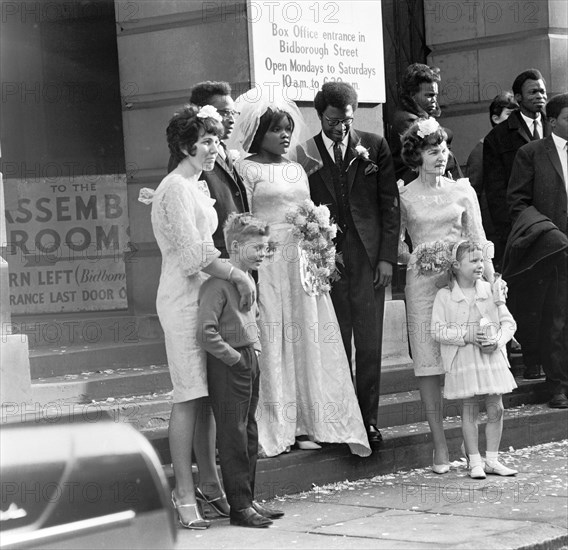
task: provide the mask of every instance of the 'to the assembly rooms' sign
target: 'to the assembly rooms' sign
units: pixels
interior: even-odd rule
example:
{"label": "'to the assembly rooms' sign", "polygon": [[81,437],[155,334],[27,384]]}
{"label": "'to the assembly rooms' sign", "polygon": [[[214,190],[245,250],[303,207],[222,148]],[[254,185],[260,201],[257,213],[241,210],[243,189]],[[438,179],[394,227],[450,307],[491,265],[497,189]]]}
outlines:
{"label": "'to the assembly rooms' sign", "polygon": [[385,103],[385,92],[381,5],[381,1],[332,1],[328,2],[308,1],[274,1],[249,0],[247,8],[253,84],[258,87],[269,86],[273,88],[282,87],[287,97],[295,101],[311,101],[324,82],[341,81],[350,83],[357,91],[360,102]]}
{"label": "'to the assembly rooms' sign", "polygon": [[7,238],[7,259],[9,266],[11,312],[18,314],[122,309],[127,308],[125,263],[124,256],[128,248],[128,217],[126,199],[126,177],[122,175],[94,175],[63,179],[6,180],[4,185]]}

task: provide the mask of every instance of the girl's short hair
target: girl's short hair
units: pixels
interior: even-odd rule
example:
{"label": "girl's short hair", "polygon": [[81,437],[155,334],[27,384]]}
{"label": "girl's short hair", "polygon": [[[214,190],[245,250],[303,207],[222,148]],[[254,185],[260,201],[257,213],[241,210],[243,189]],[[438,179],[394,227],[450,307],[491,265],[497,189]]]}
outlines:
{"label": "girl's short hair", "polygon": [[437,146],[448,139],[446,131],[440,126],[438,129],[422,138],[418,133],[420,129],[419,126],[420,123],[431,119],[420,118],[415,121],[404,133],[401,139],[402,145],[401,156],[404,163],[409,167],[413,169],[417,168],[422,165],[422,158],[421,153],[428,148]]}
{"label": "girl's short hair", "polygon": [[244,243],[252,237],[269,235],[269,225],[261,220],[248,213],[232,213],[228,216],[223,228],[225,243],[228,250],[231,244],[235,240],[240,243]]}
{"label": "girl's short hair", "polygon": [[483,253],[483,246],[479,243],[466,240],[462,240],[453,244],[450,250],[450,254],[451,260],[447,271],[448,275],[448,285],[451,289],[456,278],[454,267],[454,262],[460,262],[468,252],[472,252],[478,250]]}
{"label": "girl's short hair", "polygon": [[287,117],[288,121],[289,121],[293,132],[295,125],[294,121],[290,113],[275,107],[268,107],[266,112],[259,118],[259,125],[252,142],[249,148],[248,152],[255,154],[260,152],[263,139],[270,128],[283,117]]}
{"label": "girl's short hair", "polygon": [[194,156],[196,150],[195,145],[202,134],[213,134],[220,138],[224,135],[224,129],[221,123],[213,118],[207,117],[205,118],[196,116],[201,108],[195,105],[187,104],[177,111],[170,120],[166,131],[167,141],[170,152],[177,163],[181,162],[186,156],[182,149],[187,149],[189,155]]}
{"label": "girl's short hair", "polygon": [[482,252],[484,251],[480,243],[466,240],[462,240],[464,241],[459,241],[454,244],[451,250],[452,261],[461,261],[467,252],[472,252],[478,250]]}

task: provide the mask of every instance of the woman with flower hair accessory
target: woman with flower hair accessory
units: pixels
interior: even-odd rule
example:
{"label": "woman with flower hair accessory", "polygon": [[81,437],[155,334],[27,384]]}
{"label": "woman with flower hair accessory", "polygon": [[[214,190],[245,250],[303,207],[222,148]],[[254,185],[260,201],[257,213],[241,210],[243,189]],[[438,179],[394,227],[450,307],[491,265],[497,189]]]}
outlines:
{"label": "woman with flower hair accessory", "polygon": [[352,382],[347,358],[329,292],[328,279],[334,267],[332,239],[335,233],[326,207],[317,207],[310,201],[307,175],[301,165],[289,159],[296,151],[295,144],[306,140],[303,120],[295,104],[282,98],[272,101],[262,97],[252,101],[246,94],[235,101],[240,112],[232,138],[248,157],[240,161],[239,169],[246,187],[251,210],[254,216],[269,223],[271,238],[278,243],[274,255],[258,269],[261,341],[263,352],[259,359],[261,372],[258,417],[259,444],[265,456],[275,456],[289,450],[294,443],[302,450],[316,450],[321,447],[315,442],[348,443],[352,453],[367,457],[371,451]]}
{"label": "woman with flower hair accessory", "polygon": [[[443,252],[447,250],[448,242],[468,239],[481,244],[484,256],[485,275],[489,282],[493,283],[492,244],[485,238],[478,201],[475,192],[467,179],[454,181],[443,176],[448,158],[445,132],[433,118],[423,118],[412,124],[402,137],[402,157],[407,166],[417,172],[417,178],[400,189],[401,211],[401,237],[399,249],[399,262],[408,264],[405,289],[410,346],[421,397],[431,432],[434,446],[433,468],[438,474],[449,471],[449,459],[443,424],[443,406],[442,391],[444,370],[440,353],[440,344],[433,339],[430,329],[433,303],[439,287],[447,283]],[[412,255],[404,239],[407,230],[413,249]]]}
{"label": "woman with flower hair accessory", "polygon": [[[197,341],[198,297],[200,286],[210,276],[227,279],[235,284],[241,298],[241,307],[246,302],[250,310],[255,299],[255,288],[247,274],[219,258],[220,252],[214,247],[213,236],[218,220],[206,183],[199,180],[202,170],[212,170],[218,151],[219,137],[223,135],[222,118],[213,106],[200,107],[186,105],[171,118],[166,131],[169,149],[177,164],[176,168],[163,179],[156,190],[145,188],[141,190],[139,201],[152,206],[151,221],[156,240],[162,254],[161,272],[156,301],[157,311],[164,333],[168,365],[173,386],[173,403],[169,426],[169,442],[175,477],[175,488],[170,495],[180,523],[186,529],[207,529],[211,522],[202,518],[196,502],[196,495],[214,506],[219,515],[229,516],[229,507],[218,476],[215,459],[215,425],[210,407],[202,398],[208,396],[206,354]],[[192,468],[192,449],[195,453],[199,471],[199,488],[194,487]]]}
{"label": "woman with flower hair accessory", "polygon": [[[466,457],[470,477],[484,479],[487,473],[505,476],[514,476],[518,472],[497,461],[503,426],[503,409],[502,394],[512,391],[517,385],[511,373],[505,345],[512,339],[517,325],[505,304],[503,297],[493,292],[489,283],[482,280],[484,265],[482,246],[464,239],[452,244],[448,265],[449,284],[438,291],[434,301],[431,323],[431,332],[435,340],[440,343],[442,363],[445,371],[444,397],[462,400],[462,428],[464,443],[462,450]],[[487,413],[487,422],[485,428],[487,450],[485,467],[482,462],[478,445],[479,396],[484,396]]]}

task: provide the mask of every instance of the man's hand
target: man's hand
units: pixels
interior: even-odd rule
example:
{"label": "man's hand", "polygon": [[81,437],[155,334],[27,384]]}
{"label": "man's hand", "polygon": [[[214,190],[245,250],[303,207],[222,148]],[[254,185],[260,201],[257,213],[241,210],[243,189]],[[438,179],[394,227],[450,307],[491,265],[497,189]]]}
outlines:
{"label": "man's hand", "polygon": [[256,288],[254,283],[249,276],[239,269],[234,269],[231,275],[231,282],[235,285],[240,296],[240,301],[239,308],[244,311],[249,311],[255,302],[256,298]]}
{"label": "man's hand", "polygon": [[393,267],[391,263],[380,259],[375,270],[374,279],[373,283],[376,290],[377,289],[383,287],[387,287],[392,281]]}

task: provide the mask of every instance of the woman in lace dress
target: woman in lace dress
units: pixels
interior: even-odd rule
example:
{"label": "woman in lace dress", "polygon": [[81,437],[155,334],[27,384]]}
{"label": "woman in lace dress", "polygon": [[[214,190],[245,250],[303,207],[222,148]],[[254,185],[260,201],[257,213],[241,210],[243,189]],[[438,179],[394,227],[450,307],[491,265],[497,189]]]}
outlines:
{"label": "woman in lace dress", "polygon": [[445,272],[420,276],[414,266],[415,256],[410,254],[404,240],[406,230],[409,234],[414,251],[420,244],[438,241],[459,241],[465,239],[480,244],[484,253],[485,275],[489,282],[493,283],[492,246],[487,240],[482,225],[480,209],[475,191],[467,179],[452,180],[442,176],[445,171],[449,153],[446,142],[447,137],[445,132],[434,119],[418,119],[402,136],[402,158],[406,164],[417,172],[417,178],[400,189],[401,211],[401,225],[400,258],[403,263],[408,263],[405,291],[410,345],[422,401],[434,442],[433,469],[437,474],[449,471],[449,459],[443,424],[443,406],[442,391],[444,370],[442,364],[439,344],[432,337],[430,330],[433,304],[437,292],[447,281]]}
{"label": "woman in lace dress", "polygon": [[247,275],[219,258],[220,252],[214,248],[212,235],[217,227],[217,216],[205,182],[198,179],[202,171],[213,169],[220,137],[223,133],[220,116],[212,106],[200,108],[187,105],[172,117],[167,128],[168,145],[171,153],[180,164],[164,178],[156,190],[143,189],[140,194],[141,201],[152,205],[151,220],[156,240],[162,254],[162,267],[157,296],[157,311],[164,333],[168,364],[173,385],[173,404],[169,427],[169,441],[176,482],[172,497],[181,526],[192,529],[206,529],[211,522],[202,519],[196,504],[196,494],[192,474],[192,448],[195,453],[199,469],[200,489],[196,490],[201,497],[213,500],[223,515],[228,515],[229,509],[219,481],[215,460],[215,425],[211,412],[201,398],[208,395],[207,383],[206,354],[197,341],[198,292],[202,283],[209,275],[232,280],[237,287],[243,303],[253,304],[254,288]]}
{"label": "woman in lace dress", "polygon": [[257,412],[260,444],[265,456],[274,456],[287,451],[296,442],[300,449],[317,449],[315,442],[348,443],[352,452],[367,457],[371,452],[351,378],[350,371],[337,320],[329,294],[309,295],[302,285],[299,259],[300,255],[299,242],[293,226],[286,222],[286,216],[309,197],[308,178],[302,167],[283,156],[290,150],[294,150],[300,114],[294,103],[245,102],[240,97],[235,105],[242,110],[232,137],[244,150],[252,155],[240,162],[239,169],[245,184],[252,214],[269,222],[271,239],[277,244],[274,256],[263,263],[259,270],[259,295],[262,353],[260,357],[260,397]]}

